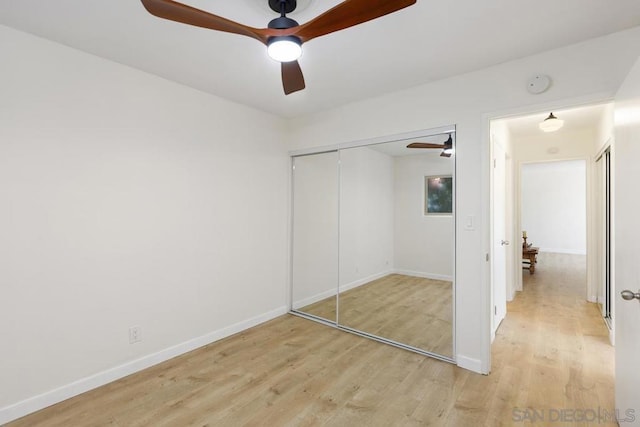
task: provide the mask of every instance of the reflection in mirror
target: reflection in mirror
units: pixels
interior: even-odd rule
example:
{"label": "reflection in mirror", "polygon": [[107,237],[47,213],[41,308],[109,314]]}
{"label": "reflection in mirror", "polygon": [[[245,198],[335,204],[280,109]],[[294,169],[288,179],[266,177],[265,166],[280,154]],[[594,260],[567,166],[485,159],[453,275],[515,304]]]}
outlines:
{"label": "reflection in mirror", "polygon": [[292,310],[336,322],[336,297],[338,282],[338,201],[338,152],[323,153],[293,158],[293,227],[292,256]]}
{"label": "reflection in mirror", "polygon": [[[449,358],[453,358],[453,302],[454,240],[453,192],[454,158],[444,155],[442,146],[450,135],[446,134],[423,138],[340,150],[340,229],[339,310],[338,323],[342,326]],[[422,142],[418,148],[406,148],[409,143]]]}

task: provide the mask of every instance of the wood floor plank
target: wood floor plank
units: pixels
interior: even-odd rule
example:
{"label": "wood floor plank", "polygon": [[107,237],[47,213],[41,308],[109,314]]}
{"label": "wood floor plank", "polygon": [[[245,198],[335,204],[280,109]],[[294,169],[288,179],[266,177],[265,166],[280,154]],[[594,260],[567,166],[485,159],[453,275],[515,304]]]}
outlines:
{"label": "wood floor plank", "polygon": [[[339,323],[344,326],[373,335],[405,344],[434,353],[453,358],[453,295],[451,282],[397,274],[391,274],[349,290],[341,292],[339,296]],[[335,321],[336,297],[332,296],[299,309],[299,311]]]}
{"label": "wood floor plank", "polygon": [[[189,353],[10,423],[9,427],[142,426],[386,426],[544,426],[573,425],[614,426],[610,419],[597,423],[574,423],[549,420],[553,410],[599,410],[613,413],[613,350],[608,341],[608,332],[595,306],[584,301],[584,257],[541,253],[535,275],[525,274],[524,290],[508,306],[508,314],[499,329],[492,350],[492,373],[488,376],[479,375],[448,364],[318,324],[295,316],[287,315]],[[534,423],[522,417],[534,411],[545,417]]]}

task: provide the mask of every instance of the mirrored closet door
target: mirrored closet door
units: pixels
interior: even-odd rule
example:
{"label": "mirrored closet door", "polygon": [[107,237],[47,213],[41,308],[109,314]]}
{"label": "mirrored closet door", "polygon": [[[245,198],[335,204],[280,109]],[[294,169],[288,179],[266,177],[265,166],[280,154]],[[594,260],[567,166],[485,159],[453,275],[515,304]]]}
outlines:
{"label": "mirrored closet door", "polygon": [[[453,127],[445,131],[383,143],[344,148],[336,152],[294,158],[293,225],[293,312],[335,322],[336,327],[445,360],[453,360],[454,352],[455,192],[455,158],[454,151],[455,131]],[[331,290],[329,284],[332,280],[335,287]]]}
{"label": "mirrored closet door", "polygon": [[439,135],[427,140],[423,138],[413,141],[400,141],[340,150],[340,277],[338,322],[342,326],[403,345],[447,357],[453,357],[453,276],[454,269],[453,158],[441,156],[442,148],[406,148],[413,143],[440,145],[449,137]]}

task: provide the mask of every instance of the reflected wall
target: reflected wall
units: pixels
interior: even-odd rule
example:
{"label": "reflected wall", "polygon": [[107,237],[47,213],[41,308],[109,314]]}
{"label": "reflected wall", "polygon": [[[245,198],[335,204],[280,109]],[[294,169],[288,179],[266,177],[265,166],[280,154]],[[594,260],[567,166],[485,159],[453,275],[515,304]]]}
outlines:
{"label": "reflected wall", "polygon": [[336,322],[336,298],[338,282],[339,204],[338,172],[338,152],[330,152],[297,157],[293,158],[292,224],[292,309],[333,322]]}
{"label": "reflected wall", "polygon": [[[337,327],[352,331],[402,347],[452,360],[454,353],[454,319],[455,156],[443,157],[443,144],[453,132],[343,149],[333,152],[295,158],[293,202],[293,278],[292,283],[293,311],[335,322]],[[423,148],[407,148],[414,143]]]}

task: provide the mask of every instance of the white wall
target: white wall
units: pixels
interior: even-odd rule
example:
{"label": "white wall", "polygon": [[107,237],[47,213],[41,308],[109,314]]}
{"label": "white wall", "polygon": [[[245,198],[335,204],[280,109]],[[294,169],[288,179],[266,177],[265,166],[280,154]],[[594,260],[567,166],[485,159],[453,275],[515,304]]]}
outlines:
{"label": "white wall", "polygon": [[393,241],[394,205],[394,165],[392,157],[368,147],[357,147],[340,151],[340,289],[344,290],[363,284],[387,274],[393,269],[394,251]]}
{"label": "white wall", "polygon": [[[0,51],[4,52],[0,75],[0,325],[0,423],[28,412],[285,312],[287,277],[288,159],[284,142],[284,123],[276,117],[205,94],[138,71],[0,26]],[[129,345],[128,330],[131,325],[141,326],[143,342]]]}
{"label": "white wall", "polygon": [[[456,356],[458,365],[479,371],[488,372],[490,359],[490,330],[488,266],[485,256],[488,251],[488,118],[530,111],[611,98],[640,52],[640,27],[630,30],[510,62],[475,72],[365,100],[316,114],[298,118],[289,122],[290,147],[294,150],[343,143],[453,124],[457,124],[457,212],[460,219],[457,223],[456,322]],[[526,80],[539,71],[549,74],[555,83],[545,94],[531,95],[526,90]],[[466,231],[464,225],[468,216],[475,218],[475,229]]]}
{"label": "white wall", "polygon": [[522,229],[527,231],[528,237],[528,242],[539,248],[541,252],[547,252],[577,254],[586,254],[586,162],[582,160],[526,164],[522,165]]}
{"label": "white wall", "polygon": [[425,176],[453,176],[453,159],[440,157],[438,153],[396,157],[395,162],[395,263],[395,269],[400,273],[443,280],[453,280],[453,266],[454,222],[453,215],[424,215],[425,195],[424,187]]}

